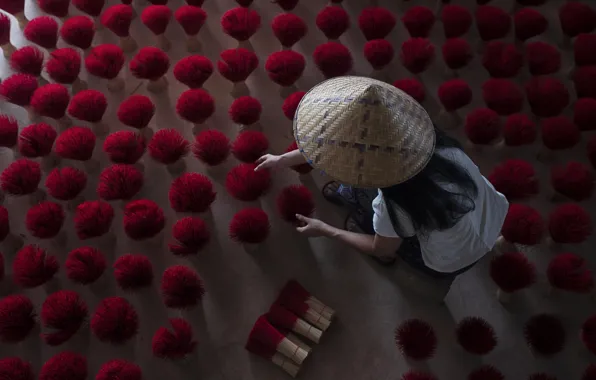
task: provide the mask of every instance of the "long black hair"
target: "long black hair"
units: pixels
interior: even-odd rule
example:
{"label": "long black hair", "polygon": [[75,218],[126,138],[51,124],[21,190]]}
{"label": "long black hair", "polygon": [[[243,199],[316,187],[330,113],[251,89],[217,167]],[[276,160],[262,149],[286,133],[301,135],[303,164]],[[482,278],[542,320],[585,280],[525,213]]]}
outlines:
{"label": "long black hair", "polygon": [[[475,200],[478,193],[478,189],[473,179],[464,167],[436,153],[448,148],[463,149],[458,141],[448,136],[443,132],[435,127],[436,139],[435,150],[429,162],[422,171],[410,179],[402,183],[381,189],[393,226],[398,235],[402,236],[407,235],[397,216],[396,208],[400,209],[409,216],[417,235],[424,236],[431,231],[448,229],[455,225],[464,215],[475,209]],[[453,184],[454,191],[445,190],[445,184]]]}

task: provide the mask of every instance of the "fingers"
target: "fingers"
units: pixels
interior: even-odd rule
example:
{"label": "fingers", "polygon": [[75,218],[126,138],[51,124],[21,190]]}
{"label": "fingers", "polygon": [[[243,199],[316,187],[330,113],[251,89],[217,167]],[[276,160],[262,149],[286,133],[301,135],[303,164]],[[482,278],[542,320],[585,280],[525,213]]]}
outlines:
{"label": "fingers", "polygon": [[302,227],[298,227],[297,226],[296,231],[300,233],[306,232],[305,231],[307,227],[308,226],[304,226]]}
{"label": "fingers", "polygon": [[262,155],[262,156],[258,158],[255,162],[256,164],[260,164],[264,162],[267,158],[267,155]]}
{"label": "fingers", "polygon": [[297,220],[303,222],[307,223],[309,219],[309,218],[306,217],[302,215],[298,214],[295,215],[295,216]]}

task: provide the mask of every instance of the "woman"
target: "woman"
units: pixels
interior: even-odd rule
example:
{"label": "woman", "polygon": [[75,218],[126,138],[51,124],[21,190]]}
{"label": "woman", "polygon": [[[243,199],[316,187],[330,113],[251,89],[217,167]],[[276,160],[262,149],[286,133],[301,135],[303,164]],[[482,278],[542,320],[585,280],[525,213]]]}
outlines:
{"label": "woman", "polygon": [[[259,159],[257,170],[292,166],[306,162],[322,170],[340,182],[358,188],[378,188],[377,195],[372,202],[371,234],[348,231],[331,226],[319,220],[300,215],[296,217],[304,224],[297,230],[308,236],[323,236],[339,240],[386,263],[393,263],[396,253],[415,269],[437,278],[453,278],[470,268],[494,247],[508,209],[508,202],[481,174],[478,168],[462,150],[458,143],[435,128],[425,110],[409,96],[387,84],[369,78],[341,77],[323,82],[307,93],[297,109],[294,124],[294,132],[299,149],[280,156],[266,155]],[[360,225],[366,233],[367,225]]]}

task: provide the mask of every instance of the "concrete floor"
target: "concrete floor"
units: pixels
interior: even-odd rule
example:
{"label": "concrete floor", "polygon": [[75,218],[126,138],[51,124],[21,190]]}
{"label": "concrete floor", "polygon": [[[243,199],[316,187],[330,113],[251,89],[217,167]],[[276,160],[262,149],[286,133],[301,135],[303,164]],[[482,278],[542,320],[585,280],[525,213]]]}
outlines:
{"label": "concrete floor", "polygon": [[[456,281],[443,307],[436,302],[438,290],[414,277],[400,266],[387,269],[337,243],[321,239],[306,240],[280,219],[275,208],[275,198],[282,186],[301,181],[291,170],[274,173],[271,192],[258,203],[269,215],[273,226],[270,238],[260,252],[249,254],[228,238],[228,225],[234,213],[246,205],[228,196],[221,176],[212,178],[218,195],[208,219],[213,238],[209,246],[191,261],[174,257],[166,250],[171,227],[178,217],[169,207],[167,193],[171,178],[164,168],[144,156],[146,182],[141,194],[163,206],[168,221],[159,245],[139,243],[127,239],[121,229],[122,212],[118,208],[114,224],[119,239],[116,249],[104,252],[111,262],[124,253],[143,253],[152,259],[157,281],[167,265],[184,264],[196,269],[205,282],[207,293],[201,306],[184,313],[164,308],[158,293],[158,280],[151,289],[137,294],[124,294],[116,287],[111,270],[106,271],[99,287],[84,288],[70,283],[61,269],[56,286],[82,293],[91,311],[105,295],[123,295],[133,303],[140,314],[140,334],[127,345],[114,347],[97,341],[85,326],[74,339],[55,349],[44,345],[36,333],[18,345],[0,344],[0,357],[17,355],[30,361],[37,371],[49,357],[65,349],[85,353],[89,361],[89,379],[94,377],[100,365],[111,358],[126,358],[141,365],[145,379],[198,379],[221,380],[283,379],[288,376],[271,364],[246,352],[243,345],[256,318],[267,310],[282,285],[290,278],[295,278],[320,299],[336,309],[338,318],[305,364],[300,377],[311,380],[334,379],[382,380],[397,379],[410,368],[426,368],[442,380],[462,379],[482,363],[497,366],[509,379],[522,380],[532,372],[545,371],[562,380],[578,379],[586,364],[595,359],[582,348],[577,335],[580,324],[596,309],[591,297],[560,294],[547,298],[544,269],[553,253],[540,246],[527,253],[540,269],[539,282],[504,308],[494,297],[495,287],[488,275],[486,259]],[[261,100],[265,108],[260,123],[269,138],[272,152],[281,153],[291,143],[290,122],[283,117],[278,87],[269,80],[263,66],[267,56],[280,48],[268,24],[281,9],[268,1],[255,1],[254,7],[262,17],[262,27],[251,41],[262,62],[247,82],[251,94]],[[547,311],[560,315],[568,331],[566,351],[547,359],[533,356],[523,338],[522,325],[530,315]],[[181,316],[192,322],[199,345],[197,351],[183,363],[152,359],[151,338],[157,327],[168,326],[167,317]],[[411,317],[421,318],[433,324],[439,339],[437,355],[427,363],[408,363],[396,348],[393,335],[397,324]],[[466,354],[454,341],[454,325],[465,316],[480,316],[492,323],[500,342],[494,351],[482,358]],[[294,47],[308,59],[306,73],[296,85],[305,91],[323,79],[311,60],[314,47],[326,40],[313,23],[316,15],[326,2],[302,0],[294,12],[308,21],[309,34]],[[236,3],[231,0],[204,1],[209,20],[200,33],[205,55],[216,62],[222,50],[236,46],[236,42],[221,32],[219,18]],[[175,128],[192,140],[192,125],[177,118],[173,105],[184,87],[175,81],[170,68],[168,95],[150,95],[158,107],[151,129]],[[233,139],[239,130],[228,118],[231,85],[216,72],[204,86],[217,100],[216,114],[206,122],[208,127],[220,129]],[[351,14],[352,28],[339,40],[351,48],[354,59],[353,74],[368,75],[373,71],[362,55],[363,37],[357,26],[357,16],[369,1],[344,0],[344,7]],[[540,143],[533,147],[504,152],[490,149],[482,153],[470,153],[485,174],[506,157],[534,159]],[[426,106],[435,117],[439,110],[435,91],[446,78],[439,50],[434,64],[421,77],[428,91]],[[327,180],[315,173],[304,181],[315,193],[318,217],[340,226],[345,212],[324,202],[317,189]],[[474,101],[462,110],[461,115],[482,105],[481,85],[488,77],[478,56],[460,75],[474,88]],[[134,91],[145,95],[148,91],[125,68],[126,91],[109,97],[108,119],[111,131],[124,128],[114,117],[119,103]],[[11,284],[10,271],[13,252],[5,252],[7,275],[1,286],[2,295],[22,291],[34,300],[38,309],[50,289],[45,287],[28,290],[17,289]],[[27,242],[39,243],[64,262],[68,251],[83,244],[72,231],[71,217],[66,226],[69,236],[65,247],[27,237]],[[559,44],[562,40],[556,10],[564,1],[554,0],[541,8],[551,24],[543,40]],[[535,161],[543,193],[528,202],[546,215],[553,206],[547,200],[546,191],[549,187],[547,167]],[[27,235],[23,222],[26,201],[7,197],[5,202],[11,213],[13,229]],[[377,1],[399,15],[410,5],[435,6],[434,1]],[[25,110],[3,102],[0,111],[17,117],[20,127],[30,124]],[[153,43],[139,19],[135,19],[131,35],[143,46]],[[389,81],[409,76],[397,59],[381,75]],[[560,161],[576,159],[586,163],[585,144],[591,133],[584,132],[581,144]],[[388,38],[397,50],[408,34],[400,22]],[[596,242],[593,236],[585,244],[568,248],[594,262],[590,255]],[[175,43],[169,54],[172,64],[187,54],[182,43]],[[565,51],[561,78],[565,79],[575,101],[571,83],[564,72],[572,65],[570,51]],[[444,41],[442,26],[436,23],[431,38],[438,50]],[[173,21],[166,34],[173,41],[182,40],[182,29]],[[117,41],[108,30],[98,31],[94,44]],[[204,167],[193,156],[186,159],[188,171],[206,172]],[[26,44],[15,22],[11,42],[19,48]],[[96,178],[90,178],[84,197],[95,200]],[[2,170],[12,159],[12,152],[2,149],[0,158]],[[33,1],[28,0],[27,16],[31,19],[40,13]],[[3,79],[12,74],[5,59],[0,59],[0,72]],[[107,93],[105,83],[90,78],[89,86]],[[99,141],[93,157],[108,165]],[[513,6],[509,0],[491,2],[508,10]],[[594,199],[584,203],[596,218]],[[522,84],[530,77],[525,69],[517,79]],[[474,44],[478,37],[473,28],[467,37]],[[169,4],[173,10],[182,4],[182,0],[172,0]],[[473,0],[453,2],[474,8]],[[231,157],[224,165],[230,169],[236,161]],[[462,127],[451,133],[463,139]],[[138,13],[147,4],[135,2]],[[527,103],[524,111],[530,114]]]}

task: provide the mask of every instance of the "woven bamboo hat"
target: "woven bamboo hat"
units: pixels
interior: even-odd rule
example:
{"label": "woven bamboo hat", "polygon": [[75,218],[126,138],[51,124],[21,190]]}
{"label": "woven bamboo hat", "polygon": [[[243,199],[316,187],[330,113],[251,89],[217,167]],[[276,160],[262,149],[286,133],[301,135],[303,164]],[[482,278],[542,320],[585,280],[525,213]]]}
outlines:
{"label": "woven bamboo hat", "polygon": [[295,139],[300,150],[310,165],[324,172],[341,183],[363,188],[383,188],[404,182],[419,173],[429,161],[434,151],[436,137],[433,124],[425,109],[411,97],[402,91],[391,85],[371,78],[351,76],[344,76],[327,80],[312,88],[302,99],[296,111],[293,126]]}

